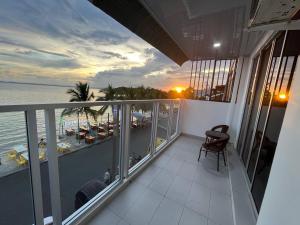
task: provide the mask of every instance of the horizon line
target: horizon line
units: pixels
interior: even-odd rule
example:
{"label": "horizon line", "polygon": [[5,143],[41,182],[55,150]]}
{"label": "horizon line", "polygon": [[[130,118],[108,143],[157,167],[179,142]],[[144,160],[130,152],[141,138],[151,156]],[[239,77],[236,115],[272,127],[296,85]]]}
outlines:
{"label": "horizon line", "polygon": [[[0,83],[17,84],[33,85],[40,86],[44,86],[61,87],[72,88],[75,86],[69,85],[52,84],[38,83],[26,82],[10,81],[0,80]],[[103,89],[103,87],[98,87],[90,86],[90,88],[95,89]],[[168,91],[164,89],[155,88],[154,89],[165,91]],[[123,86],[118,86],[121,87]],[[154,87],[149,87],[152,88]]]}
{"label": "horizon line", "polygon": [[[0,80],[0,83],[18,84],[32,85],[41,86],[47,86],[62,87],[72,88],[75,87],[71,85],[67,85],[53,84],[38,83],[26,82],[10,81]],[[104,89],[99,87],[94,87],[90,86],[91,88],[96,89]]]}

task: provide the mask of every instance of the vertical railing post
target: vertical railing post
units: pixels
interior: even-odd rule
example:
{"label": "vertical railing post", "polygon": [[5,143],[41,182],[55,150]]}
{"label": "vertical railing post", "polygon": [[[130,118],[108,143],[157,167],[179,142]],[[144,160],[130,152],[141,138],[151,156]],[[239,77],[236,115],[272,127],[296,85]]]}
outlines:
{"label": "vertical railing post", "polygon": [[120,141],[121,147],[120,170],[121,175],[122,173],[121,179],[127,178],[128,176],[129,162],[129,151],[130,131],[130,124],[131,120],[130,115],[131,110],[130,109],[131,106],[128,104],[122,104],[121,108],[122,112],[121,125],[121,134]]}
{"label": "vertical railing post", "polygon": [[171,137],[171,131],[172,121],[173,109],[174,105],[172,100],[169,104],[170,105],[169,110],[169,114],[168,112],[169,116],[168,121],[167,127],[168,125],[167,130],[167,141],[168,143]]}
{"label": "vertical railing post", "polygon": [[37,124],[36,115],[36,111],[34,110],[29,110],[25,112],[26,120],[26,125],[28,142],[29,164],[31,183],[34,211],[34,216],[35,224],[38,225],[42,225],[44,224],[43,219],[43,207],[42,190],[40,170],[39,154],[38,143]]}
{"label": "vertical railing post", "polygon": [[[175,126],[175,131],[174,136],[178,135],[178,133],[179,127],[178,129],[179,124],[180,110],[180,102],[178,101],[176,101],[177,106],[178,105],[176,121],[174,121],[176,125]],[[174,109],[173,112],[174,114]],[[175,102],[174,103],[175,105]]]}
{"label": "vertical railing post", "polygon": [[153,103],[152,120],[151,136],[150,153],[152,156],[155,153],[156,145],[157,127],[158,123],[158,116],[159,106],[159,102],[155,102]]}
{"label": "vertical railing post", "polygon": [[53,223],[55,225],[59,225],[62,223],[61,210],[60,187],[59,178],[58,155],[57,150],[56,133],[56,129],[55,110],[53,109],[48,109],[50,110],[45,110],[45,119],[46,133],[47,145],[48,167],[49,173],[50,195],[52,211]]}
{"label": "vertical railing post", "polygon": [[179,135],[181,132],[181,122],[183,110],[183,103],[184,99],[183,101],[182,99],[178,101],[179,105],[178,110],[178,115],[177,122],[176,131],[176,135]]}

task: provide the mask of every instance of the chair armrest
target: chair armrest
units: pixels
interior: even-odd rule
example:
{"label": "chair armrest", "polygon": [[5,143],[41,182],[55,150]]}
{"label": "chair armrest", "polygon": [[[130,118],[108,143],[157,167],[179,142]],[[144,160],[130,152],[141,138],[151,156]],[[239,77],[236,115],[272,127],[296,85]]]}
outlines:
{"label": "chair armrest", "polygon": [[210,130],[214,131],[223,127],[223,125],[219,125],[214,127]]}

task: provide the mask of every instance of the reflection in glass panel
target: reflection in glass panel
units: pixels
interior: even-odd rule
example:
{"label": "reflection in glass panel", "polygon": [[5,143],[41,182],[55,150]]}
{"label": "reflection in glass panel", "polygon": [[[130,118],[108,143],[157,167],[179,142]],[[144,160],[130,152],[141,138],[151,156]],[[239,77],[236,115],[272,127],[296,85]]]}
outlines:
{"label": "reflection in glass panel", "polygon": [[278,77],[280,77],[280,70],[282,73],[282,67],[280,59],[274,60],[275,57],[279,57],[280,51],[282,47],[283,41],[283,35],[281,35],[276,41],[272,58],[273,64],[271,63],[269,70],[267,74],[267,83],[263,95],[262,104],[261,108],[259,112],[259,118],[256,129],[256,132],[254,136],[254,140],[252,148],[250,155],[249,165],[247,171],[250,180],[251,182],[253,178],[253,174],[255,170],[257,159],[262,139],[263,131],[265,127],[266,122],[268,115],[268,111],[270,103],[273,93],[276,88],[278,84]]}
{"label": "reflection in glass panel", "polygon": [[260,138],[262,141],[261,148],[258,154],[256,169],[251,192],[258,211],[260,210],[261,204],[263,199],[269,176],[278,140],[286,109],[288,101],[289,91],[290,86],[292,81],[295,67],[297,60],[297,56],[300,51],[299,46],[293,44],[293,40],[299,40],[300,36],[300,31],[289,31],[286,42],[287,43],[284,49],[283,56],[282,65],[279,66],[283,69],[277,70],[279,71],[276,84],[273,86],[272,90],[274,93],[273,97],[270,102],[270,109],[269,114],[267,120],[266,128],[264,132]]}
{"label": "reflection in glass panel", "polygon": [[57,146],[57,151],[59,155],[59,169],[62,209],[63,220],[81,207],[97,194],[104,190],[110,184],[119,178],[119,149],[120,121],[120,105],[109,105],[107,106],[74,108],[62,110],[59,126],[57,130],[58,141]]}
{"label": "reflection in glass panel", "polygon": [[241,149],[243,146],[244,141],[247,128],[248,124],[249,115],[250,111],[253,101],[253,95],[254,95],[253,91],[255,87],[257,79],[256,72],[257,72],[257,68],[259,65],[259,56],[258,56],[254,59],[253,63],[252,68],[250,81],[248,91],[246,102],[245,106],[244,113],[241,126],[239,139],[237,149],[237,150],[240,154]]}
{"label": "reflection in glass panel", "polygon": [[29,225],[34,224],[34,217],[33,202],[30,178],[29,163],[29,156],[26,132],[26,124],[24,112],[11,112],[7,113],[0,113],[0,193],[0,203],[1,201],[0,210],[1,214],[0,219],[0,224],[20,224]]}
{"label": "reflection in glass panel", "polygon": [[155,143],[155,147],[157,148],[161,146],[166,143],[168,133],[169,119],[169,113],[170,105],[165,103],[160,103],[159,105],[158,116],[157,133]]}
{"label": "reflection in glass panel", "polygon": [[137,163],[150,153],[151,136],[152,126],[152,121],[153,103],[148,103],[146,104],[136,104],[132,105],[131,110],[131,127],[130,132],[129,155],[129,168],[133,167]]}
{"label": "reflection in glass panel", "polygon": [[271,46],[268,46],[268,48],[262,52],[261,57],[261,63],[259,67],[258,74],[258,79],[256,87],[254,93],[255,93],[253,101],[253,105],[249,119],[249,123],[248,127],[244,144],[244,148],[242,154],[242,159],[245,165],[247,165],[248,158],[251,146],[252,137],[255,127],[256,118],[259,107],[260,99],[264,83],[265,77],[266,72],[267,74],[267,69],[269,57],[270,56]]}

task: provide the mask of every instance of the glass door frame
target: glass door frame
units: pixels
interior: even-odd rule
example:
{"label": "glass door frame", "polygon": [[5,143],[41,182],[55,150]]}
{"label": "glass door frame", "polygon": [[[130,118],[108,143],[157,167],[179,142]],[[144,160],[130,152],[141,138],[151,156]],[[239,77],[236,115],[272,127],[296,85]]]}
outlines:
{"label": "glass door frame", "polygon": [[[276,39],[277,35],[272,39],[272,40],[265,45],[263,47],[259,52],[257,55],[259,55],[259,61],[260,61],[257,66],[254,81],[251,88],[253,93],[251,97],[251,107],[249,107],[249,109],[247,119],[247,126],[245,126],[246,133],[244,134],[242,148],[242,152],[241,150],[240,155],[241,157],[245,149],[245,141],[247,136],[247,132],[249,127],[249,120],[252,113],[251,112],[253,108],[253,103],[255,94],[255,89],[258,83],[258,79],[260,75],[261,77],[260,71],[262,64],[262,56],[263,58],[262,51],[264,51],[270,44],[270,53],[268,57],[266,74],[270,71],[268,69],[270,68]],[[254,122],[254,129],[251,135],[250,148],[251,149],[252,149],[253,144],[256,130],[257,130],[257,125],[259,118],[261,108],[263,100],[264,92],[262,91],[262,92],[259,98],[259,102],[258,109],[256,113]],[[251,154],[251,150],[248,152],[248,154],[247,159],[244,165],[245,165],[245,169],[247,173],[247,171]],[[263,90],[265,89],[267,83],[268,77],[268,76],[264,74],[262,90]],[[245,177],[247,177],[247,181],[250,187],[252,185],[248,176]]]}
{"label": "glass door frame", "polygon": [[[250,77],[249,81],[249,85],[247,89],[248,91],[251,90],[251,93],[249,101],[249,105],[248,110],[246,107],[248,99],[248,94],[247,94],[245,103],[243,111],[243,117],[241,123],[240,131],[237,146],[241,145],[240,146],[240,150],[239,155],[241,158],[243,153],[245,143],[246,135],[246,130],[248,129],[250,113],[252,109],[253,105],[254,93],[255,88],[256,88],[257,81],[258,75],[257,77],[258,71],[259,67],[260,69],[261,57],[261,52],[259,52],[259,53],[255,55],[251,61],[252,67],[251,72],[253,71],[253,67],[256,65],[254,63],[257,57],[257,61],[254,75],[252,85],[251,82],[252,77]],[[245,131],[242,136],[242,129],[245,130]],[[245,125],[243,128],[243,121],[245,121]],[[247,116],[244,118],[245,114]]]}
{"label": "glass door frame", "polygon": [[[258,124],[260,116],[263,103],[264,93],[268,80],[269,74],[271,71],[271,66],[273,55],[274,50],[277,37],[273,39],[271,43],[271,48],[270,53],[268,59],[266,74],[261,75],[264,76],[265,76],[264,79],[263,83],[262,90],[259,101],[258,109],[256,113],[255,121],[251,139],[250,144],[250,149],[248,153],[246,165],[246,169],[247,171],[249,167],[249,163],[252,151]],[[252,182],[249,178],[247,175],[247,177],[252,188]]]}
{"label": "glass door frame", "polygon": [[[251,179],[247,176],[249,179],[251,185],[250,188],[252,190],[253,183],[259,157],[260,154],[263,141],[263,138],[265,134],[267,124],[269,119],[271,106],[275,91],[276,90],[272,91],[270,99],[268,103],[268,107],[266,117],[264,123],[263,121],[262,137],[260,141],[259,140],[258,154],[255,160],[255,164],[254,171],[252,175]],[[257,120],[255,125],[255,129],[252,136],[251,149],[249,152],[247,164],[247,171],[249,167],[249,163],[252,151],[255,136],[257,129],[262,107],[262,103],[266,86],[266,83],[264,83],[263,91],[261,94],[261,100],[259,108],[259,110],[257,113]],[[272,53],[269,58],[268,66],[270,66],[268,72],[269,74],[265,77],[265,81],[263,82],[267,82],[271,72],[272,61],[274,54],[274,50],[276,42],[276,41],[279,36],[275,36],[277,37],[272,41],[272,49],[273,47]],[[283,62],[283,54],[285,47],[286,40],[288,32],[286,30],[284,36],[284,37],[279,58],[279,66],[281,66]],[[276,78],[277,80],[280,73],[280,68],[278,72],[277,73]]]}

